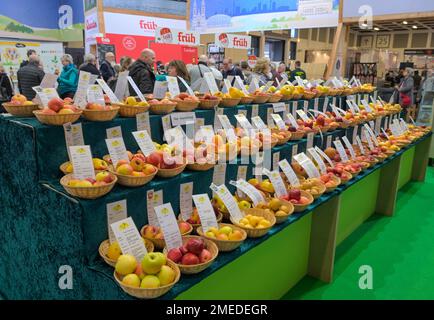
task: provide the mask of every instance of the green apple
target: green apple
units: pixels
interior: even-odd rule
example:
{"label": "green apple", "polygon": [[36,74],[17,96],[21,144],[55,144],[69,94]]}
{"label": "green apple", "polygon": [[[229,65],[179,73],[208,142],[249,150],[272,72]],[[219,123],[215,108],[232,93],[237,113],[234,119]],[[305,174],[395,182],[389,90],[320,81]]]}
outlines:
{"label": "green apple", "polygon": [[232,232],[232,228],[228,226],[223,226],[225,227],[220,228],[219,232],[224,234],[228,235]]}
{"label": "green apple", "polygon": [[214,238],[216,237],[214,233],[210,231],[207,231],[205,234],[207,237]]}
{"label": "green apple", "polygon": [[243,200],[239,202],[238,205],[241,210],[251,208],[251,206],[250,202],[246,201],[247,200]]}
{"label": "green apple", "polygon": [[161,268],[160,272],[157,275],[160,281],[160,284],[161,286],[166,285],[172,283],[175,279],[175,275],[176,277],[175,271],[170,267],[166,265],[163,265]]}
{"label": "green apple", "polygon": [[150,253],[146,254],[141,263],[142,265],[142,270],[147,274],[152,275],[156,274],[160,271],[162,266],[166,264],[166,259],[165,255],[159,252],[152,252]]}
{"label": "green apple", "polygon": [[160,285],[160,281],[158,277],[154,275],[146,275],[141,282],[140,287],[143,288],[158,288]]}
{"label": "green apple", "polygon": [[134,256],[127,254],[119,256],[119,257],[116,263],[115,268],[115,269],[117,273],[123,275],[127,275],[135,272],[137,266],[137,262]]}
{"label": "green apple", "polygon": [[122,281],[123,284],[133,287],[140,287],[141,281],[139,277],[135,274],[129,274],[125,276]]}

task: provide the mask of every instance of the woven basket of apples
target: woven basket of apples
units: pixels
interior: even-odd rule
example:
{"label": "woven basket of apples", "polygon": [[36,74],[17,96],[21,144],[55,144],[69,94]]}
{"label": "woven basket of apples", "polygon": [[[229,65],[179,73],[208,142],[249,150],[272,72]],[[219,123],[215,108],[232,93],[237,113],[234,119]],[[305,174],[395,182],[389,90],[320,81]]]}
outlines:
{"label": "woven basket of apples", "polygon": [[201,96],[199,97],[200,105],[199,103],[199,108],[202,109],[213,109],[217,106],[219,105],[221,98],[217,97],[208,93]]}
{"label": "woven basket of apples", "polygon": [[[201,221],[198,213],[197,208],[194,207],[191,215],[185,222],[189,223],[193,228],[193,233],[196,233],[197,229],[201,226]],[[217,210],[214,208],[213,207],[217,222],[221,222],[223,218],[223,217],[222,213]],[[178,215],[178,219],[180,222],[184,222],[182,215]]]}
{"label": "woven basket of apples", "polygon": [[[105,171],[109,169],[108,165],[106,161],[98,158],[94,158],[92,159],[94,168],[96,173],[100,172],[101,171]],[[71,162],[67,161],[60,165],[59,169],[66,175],[67,174],[73,173],[73,166]]]}
{"label": "woven basket of apples", "polygon": [[82,113],[76,106],[72,105],[72,99],[68,98],[64,100],[57,98],[52,98],[48,103],[48,107],[41,110],[36,110],[32,112],[40,122],[44,124],[51,125],[62,126],[69,122],[73,123],[73,122],[77,121]]}
{"label": "woven basket of apples", "polygon": [[126,97],[124,101],[120,103],[112,103],[112,106],[116,106],[120,108],[119,113],[121,117],[134,117],[138,114],[145,112],[149,110],[150,106],[147,101],[141,101],[136,98],[137,97],[130,96]]}
{"label": "woven basket of apples", "polygon": [[123,291],[132,296],[141,299],[152,299],[160,297],[169,291],[180,279],[180,271],[177,265],[172,261],[159,252],[148,252],[139,263],[134,256],[126,254],[120,256],[115,266],[114,277],[116,281]]}
{"label": "woven basket of apples", "polygon": [[118,184],[129,187],[137,187],[142,186],[150,182],[155,176],[158,172],[158,168],[146,162],[146,157],[142,154],[136,154],[130,161],[126,160],[121,160],[117,162],[116,167],[110,166],[110,170],[113,174],[117,176],[118,180]]}
{"label": "woven basket of apples", "polygon": [[[165,247],[165,242],[163,233],[161,228],[154,226],[149,225],[145,225],[141,228],[140,233],[143,238],[148,240],[152,242],[154,245],[156,249],[161,250]],[[189,223],[185,222],[178,221],[178,224],[181,235],[189,235],[193,230],[193,228]]]}
{"label": "woven basket of apples", "polygon": [[96,103],[92,103],[88,102],[85,109],[83,109],[83,117],[88,120],[91,121],[97,121],[101,122],[106,121],[110,121],[114,119],[118,113],[121,107],[117,106],[105,105],[101,105]]}
{"label": "woven basket of apples", "polygon": [[84,199],[95,199],[105,195],[111,191],[117,181],[117,177],[107,171],[102,171],[96,174],[95,179],[89,178],[83,180],[75,179],[73,174],[68,174],[62,177],[60,181],[61,184],[67,192],[69,194],[76,197]]}
{"label": "woven basket of apples", "polygon": [[21,117],[32,117],[34,116],[33,111],[37,110],[39,109],[39,105],[27,100],[26,96],[19,94],[17,94],[12,97],[10,102],[7,102],[3,103],[3,107],[7,110],[6,111],[14,116]]}
{"label": "woven basket of apples", "polygon": [[294,207],[293,204],[285,200],[276,198],[275,198],[268,199],[268,202],[261,202],[257,204],[256,208],[264,210],[274,215],[276,219],[276,224],[279,224],[285,222],[288,218],[294,211]]}
{"label": "woven basket of apples", "polygon": [[327,172],[329,173],[322,174],[320,177],[321,180],[324,184],[326,188],[325,193],[329,193],[335,190],[341,183],[341,179],[331,172]]}
{"label": "woven basket of apples", "polygon": [[266,93],[261,91],[258,88],[252,95],[254,98],[253,103],[258,104],[260,104],[268,102],[270,98],[270,95]]}
{"label": "woven basket of apples", "polygon": [[311,91],[304,91],[303,96],[302,95],[303,99],[309,100],[312,99],[316,96],[316,93]]}
{"label": "woven basket of apples", "polygon": [[352,174],[342,169],[344,168],[340,167],[336,167],[336,166],[332,168],[331,167],[327,167],[327,173],[331,173],[340,178],[342,186],[348,182],[353,178]]}
{"label": "woven basket of apples", "polygon": [[213,241],[197,236],[183,236],[182,239],[183,245],[179,248],[174,248],[168,251],[166,247],[162,253],[165,253],[169,259],[175,262],[179,268],[182,274],[196,274],[201,272],[211,265],[218,255],[219,250],[217,246]]}
{"label": "woven basket of apples", "polygon": [[199,99],[195,96],[190,95],[187,93],[181,93],[172,99],[170,100],[176,103],[176,110],[178,111],[182,111],[187,112],[195,110],[198,107],[200,103]]}
{"label": "woven basket of apples", "polygon": [[290,139],[292,141],[300,140],[303,139],[303,138],[306,133],[306,132],[299,127],[298,129],[294,127],[290,126],[289,125],[288,130],[291,134]]}
{"label": "woven basket of apples", "polygon": [[312,195],[314,199],[316,199],[320,197],[326,191],[326,187],[324,183],[319,179],[314,179],[310,178],[303,181],[299,187],[302,190],[306,191]]}
{"label": "woven basket of apples", "polygon": [[157,176],[163,178],[170,178],[178,175],[183,172],[187,165],[187,161],[179,149],[166,145],[160,145],[156,144],[157,150],[152,153],[146,157],[146,162],[158,168]]}
{"label": "woven basket of apples", "polygon": [[273,137],[277,138],[277,145],[282,145],[286,143],[291,139],[291,135],[292,135],[290,131],[283,130],[277,129],[272,129],[271,132]]}
{"label": "woven basket of apples", "polygon": [[189,150],[191,149],[184,150],[183,154],[187,161],[187,169],[193,171],[206,171],[212,169],[215,165],[215,156],[212,151],[213,145],[207,145],[204,143],[199,143],[195,145],[194,150]]}
{"label": "woven basket of apples", "polygon": [[153,114],[162,115],[168,114],[174,111],[176,107],[177,103],[173,101],[170,100],[169,96],[166,97],[161,100],[155,99],[152,95],[148,95],[147,98],[149,99],[148,102],[150,106],[150,110]]}
{"label": "woven basket of apples", "polygon": [[233,98],[229,96],[223,96],[219,104],[219,107],[225,107],[223,108],[230,107],[234,107],[238,105],[240,103],[241,99],[242,98]]}
{"label": "woven basket of apples", "polygon": [[247,233],[242,229],[231,224],[219,223],[217,228],[211,227],[205,232],[203,231],[203,227],[201,226],[198,227],[197,232],[200,236],[213,242],[216,244],[220,252],[229,252],[234,250],[239,247],[242,243],[247,237]]}
{"label": "woven basket of apples", "polygon": [[293,188],[289,190],[288,189],[288,194],[286,196],[282,196],[280,199],[290,202],[294,207],[294,212],[301,212],[307,209],[308,206],[313,203],[314,199],[312,195],[308,192],[300,189]]}
{"label": "woven basket of apples", "polygon": [[346,163],[339,162],[335,164],[335,168],[342,168],[343,171],[349,172],[352,176],[353,178],[360,174],[360,173],[362,170],[362,166],[360,163],[352,161],[350,161]]}
{"label": "woven basket of apples", "polygon": [[250,208],[242,211],[244,217],[239,221],[235,221],[231,215],[230,221],[236,226],[242,229],[247,233],[247,237],[252,238],[256,238],[264,236],[274,225],[276,222],[276,217],[271,213],[262,209],[254,208]]}
{"label": "woven basket of apples", "polygon": [[[109,265],[113,267],[115,267],[117,261],[120,255],[122,255],[122,251],[117,241],[110,243],[109,239],[105,239],[100,245],[98,251],[101,258]],[[154,245],[150,240],[144,239],[143,240],[144,244],[147,251],[148,252],[153,252],[154,250]]]}
{"label": "woven basket of apples", "polygon": [[276,103],[280,101],[283,97],[283,95],[278,93],[271,93],[269,98],[268,103]]}
{"label": "woven basket of apples", "polygon": [[254,98],[255,97],[250,96],[246,96],[246,95],[242,97],[241,96],[240,104],[244,105],[247,104],[251,104],[253,102]]}

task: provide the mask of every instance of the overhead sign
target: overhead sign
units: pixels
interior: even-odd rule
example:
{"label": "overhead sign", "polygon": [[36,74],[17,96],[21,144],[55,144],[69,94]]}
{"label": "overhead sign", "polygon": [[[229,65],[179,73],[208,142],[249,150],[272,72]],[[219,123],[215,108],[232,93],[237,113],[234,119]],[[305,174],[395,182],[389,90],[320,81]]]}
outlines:
{"label": "overhead sign", "polygon": [[253,69],[256,65],[257,61],[257,57],[255,55],[251,55],[248,57],[248,61],[247,61],[250,68]]}
{"label": "overhead sign", "polygon": [[243,49],[247,49],[251,48],[251,37],[249,36],[238,35],[234,34],[220,33],[216,33],[215,36],[215,44],[220,47],[227,48]]}
{"label": "overhead sign", "polygon": [[166,27],[158,27],[155,32],[155,43],[174,44],[184,45],[199,46],[200,44],[200,33],[185,30],[175,29],[170,28]]}

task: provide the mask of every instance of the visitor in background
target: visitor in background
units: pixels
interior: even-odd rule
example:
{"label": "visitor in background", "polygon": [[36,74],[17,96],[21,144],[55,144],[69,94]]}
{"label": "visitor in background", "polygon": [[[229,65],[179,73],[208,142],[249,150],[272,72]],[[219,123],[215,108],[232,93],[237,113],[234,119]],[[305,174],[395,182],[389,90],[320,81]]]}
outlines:
{"label": "visitor in background", "polygon": [[419,90],[422,78],[419,74],[419,72],[420,71],[416,70],[415,69],[413,78],[414,82],[414,90],[417,91]]}
{"label": "visitor in background", "polygon": [[272,80],[271,68],[270,67],[270,62],[268,58],[259,58],[254,68],[253,67],[253,72],[251,75],[251,79],[247,80],[249,84],[254,76],[258,77],[259,82],[259,86],[267,85],[266,84],[267,82]]}
{"label": "visitor in background", "polygon": [[167,70],[163,62],[162,61],[158,61],[156,62],[157,70],[157,74],[160,75],[165,75],[167,74]]}
{"label": "visitor in background", "polygon": [[36,51],[32,49],[29,49],[27,52],[27,56],[28,60],[21,61],[23,62],[20,64],[20,68],[23,67],[29,63],[30,57],[30,56],[37,55]]}
{"label": "visitor in background", "polygon": [[[139,58],[130,66],[129,70],[129,74],[143,94],[148,94],[153,93],[156,78],[154,73],[153,68],[155,61],[155,52],[149,48],[145,48],[142,52]],[[129,85],[130,92],[134,92],[134,89]]]}
{"label": "visitor in background", "polygon": [[297,76],[304,80],[307,78],[306,73],[302,68],[301,70],[301,62],[297,60],[295,63],[295,68],[290,74],[290,81],[292,82],[294,81],[296,76]]}
{"label": "visitor in background", "polygon": [[243,74],[245,80],[249,79],[252,73],[251,68],[249,66],[247,61],[241,61],[240,66],[241,66],[241,70]]}
{"label": "visitor in background", "polygon": [[27,64],[18,70],[17,74],[18,82],[18,87],[21,94],[22,94],[30,101],[36,96],[36,92],[31,88],[40,85],[45,74],[43,70],[39,66],[40,61],[39,56],[35,55],[31,55]]}
{"label": "visitor in background", "polygon": [[109,81],[114,79],[116,76],[116,72],[114,68],[115,62],[115,57],[113,53],[108,51],[105,55],[105,60],[101,63],[100,70],[101,75],[104,81],[108,83]]}
{"label": "visitor in background", "polygon": [[215,60],[214,58],[210,58],[208,61],[208,66],[213,74],[214,77],[217,83],[217,86],[220,87],[221,83],[222,79],[223,81],[223,76],[221,72],[217,69]]}
{"label": "visitor in background", "polygon": [[414,72],[412,68],[408,67],[404,69],[402,74],[403,76],[399,85],[395,86],[395,90],[396,89],[399,95],[399,104],[403,107],[402,115],[403,119],[407,114],[407,110],[414,102],[414,93],[413,95],[414,83],[413,76]]}
{"label": "visitor in background", "polygon": [[[242,80],[244,80],[244,76],[241,69],[240,68],[233,65],[232,60],[231,58],[225,58],[223,61],[223,79],[225,79],[229,76],[234,76],[232,77],[239,76],[240,76]],[[232,82],[232,86],[234,81],[234,79]]]}
{"label": "visitor in background", "polygon": [[128,70],[133,63],[134,62],[132,58],[128,56],[124,56],[120,58],[120,72],[124,72]]}
{"label": "visitor in background", "polygon": [[404,77],[404,69],[400,69],[397,76],[396,75],[395,83],[397,83],[398,85],[402,82],[401,81]]}
{"label": "visitor in background", "polygon": [[282,77],[275,66],[275,64],[274,63],[270,63],[271,77],[274,82],[273,81],[273,86],[278,87],[280,82],[283,78]]}
{"label": "visitor in background", "polygon": [[[185,80],[185,81],[188,85],[190,82],[190,76],[187,70],[187,68],[184,62],[180,60],[172,60],[168,65],[168,76],[175,77],[180,77]],[[179,78],[177,78],[178,85],[180,90],[180,92],[187,92],[187,88]]]}
{"label": "visitor in background", "polygon": [[72,56],[68,54],[62,55],[61,62],[63,66],[62,71],[57,80],[59,85],[57,89],[60,97],[63,99],[67,97],[73,98],[77,89],[78,83],[78,71],[74,64]]}
{"label": "visitor in background", "polygon": [[0,106],[1,112],[4,112],[3,108],[1,105],[2,103],[10,101],[14,93],[13,89],[13,85],[2,64],[0,64]]}
{"label": "visitor in background", "polygon": [[204,77],[204,73],[208,72],[212,72],[210,68],[209,68],[207,64],[208,62],[208,57],[205,55],[201,55],[198,60],[198,64],[192,66],[189,72],[191,81],[191,86],[192,90],[197,91],[199,90],[201,85],[201,81],[200,80]]}
{"label": "visitor in background", "polygon": [[290,74],[288,74],[289,69],[286,64],[282,61],[279,65],[277,69],[278,74],[283,78],[285,75],[288,80],[290,76]]}
{"label": "visitor in background", "polygon": [[96,65],[96,59],[95,55],[89,53],[84,56],[84,63],[80,66],[79,70],[81,71],[88,72],[94,75],[97,75],[99,79],[101,76],[100,72],[98,69]]}

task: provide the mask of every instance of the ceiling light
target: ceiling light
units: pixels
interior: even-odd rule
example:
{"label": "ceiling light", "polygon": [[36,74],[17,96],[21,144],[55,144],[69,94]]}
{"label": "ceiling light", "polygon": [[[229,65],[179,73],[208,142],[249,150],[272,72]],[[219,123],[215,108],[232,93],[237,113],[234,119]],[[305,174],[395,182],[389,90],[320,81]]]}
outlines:
{"label": "ceiling light", "polygon": [[375,32],[376,31],[377,31],[381,30],[377,27],[374,27]]}
{"label": "ceiling light", "polygon": [[405,25],[407,25],[409,23],[406,21],[401,22]]}
{"label": "ceiling light", "polygon": [[367,27],[369,25],[365,23],[362,23],[361,26],[363,27]]}
{"label": "ceiling light", "polygon": [[417,29],[418,27],[415,25],[412,26],[413,29]]}

